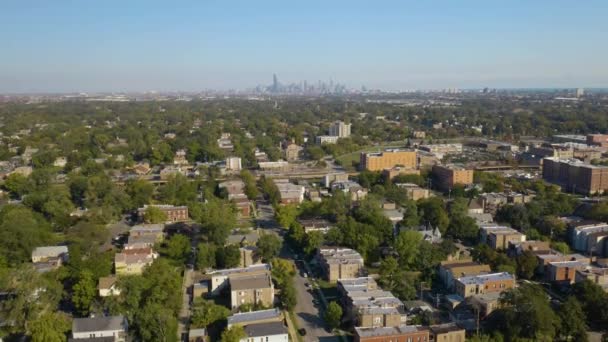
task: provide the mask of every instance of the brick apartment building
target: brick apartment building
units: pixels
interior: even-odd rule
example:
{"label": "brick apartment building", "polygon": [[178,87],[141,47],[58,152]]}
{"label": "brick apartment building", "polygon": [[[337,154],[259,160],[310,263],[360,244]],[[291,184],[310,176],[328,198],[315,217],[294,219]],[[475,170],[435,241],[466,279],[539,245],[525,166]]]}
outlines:
{"label": "brick apartment building", "polygon": [[459,165],[433,165],[432,172],[435,180],[435,184],[441,191],[447,191],[454,188],[455,185],[461,185],[465,186],[473,183],[473,170],[469,169]]}

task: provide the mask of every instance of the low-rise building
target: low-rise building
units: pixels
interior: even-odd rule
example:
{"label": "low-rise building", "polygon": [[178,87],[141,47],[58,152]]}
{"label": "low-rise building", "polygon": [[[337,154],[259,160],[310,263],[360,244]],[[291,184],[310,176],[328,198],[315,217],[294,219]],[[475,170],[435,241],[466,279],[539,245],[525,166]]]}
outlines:
{"label": "low-rise building", "polygon": [[401,325],[400,326],[367,328],[355,327],[354,342],[387,342],[391,341],[396,342],[425,342],[430,341],[430,336],[428,328],[419,326]]}
{"label": "low-rise building", "polygon": [[177,206],[162,204],[156,204],[152,205],[144,205],[144,207],[138,209],[138,216],[142,222],[147,209],[151,207],[154,207],[159,209],[166,214],[168,223],[185,222],[189,220],[188,211],[188,206]]}
{"label": "low-rise building", "polygon": [[417,156],[416,151],[409,150],[388,149],[382,152],[378,152],[374,153],[370,152],[363,152],[360,156],[360,167],[362,170],[375,171],[381,171],[385,169],[391,169],[398,166],[405,168],[413,169],[417,169]]}
{"label": "low-rise building", "polygon": [[208,341],[207,330],[204,328],[201,328],[197,329],[190,329],[188,333],[188,342],[206,342]]}
{"label": "low-rise building", "polygon": [[500,293],[515,286],[515,278],[509,272],[502,272],[500,273],[494,273],[471,276],[467,276],[456,279],[454,283],[456,293],[463,298],[466,298],[474,295],[497,292]]}
{"label": "low-rise building", "polygon": [[277,187],[279,191],[281,200],[281,204],[299,204],[304,200],[305,188],[304,186],[291,183],[287,180],[274,179],[274,182]]}
{"label": "low-rise building", "polygon": [[129,231],[129,236],[137,237],[150,236],[154,237],[157,242],[161,242],[164,238],[164,234],[165,224],[140,224],[132,227]]}
{"label": "low-rise building", "polygon": [[449,290],[454,289],[454,281],[459,278],[467,276],[474,276],[491,273],[490,265],[474,262],[469,258],[468,259],[448,261],[444,261],[440,263],[438,274],[444,285]]}
{"label": "low-rise building", "polygon": [[351,201],[357,202],[362,200],[366,197],[368,193],[367,189],[363,188],[361,185],[356,182],[350,180],[343,182],[334,182],[331,186],[332,192],[341,191],[345,193],[350,194]]}
{"label": "low-rise building", "polygon": [[241,277],[233,277],[229,278],[231,305],[232,309],[236,309],[242,305],[251,304],[260,304],[266,307],[274,306],[274,286],[272,282],[271,277],[268,273]]}
{"label": "low-rise building", "polygon": [[500,307],[500,292],[491,292],[493,293],[488,293],[470,296],[467,300],[469,304],[475,311],[479,313],[480,319],[487,316]]}
{"label": "low-rise building", "polygon": [[101,341],[124,342],[128,339],[128,324],[126,318],[123,316],[109,316],[106,317],[74,318],[72,322],[72,329],[71,338],[76,341]]}
{"label": "low-rise building", "polygon": [[325,144],[336,144],[339,138],[338,136],[324,135],[320,135],[322,136],[316,136],[315,138],[315,142],[320,145]]}
{"label": "low-rise building", "polygon": [[332,247],[319,248],[317,258],[323,270],[325,278],[331,282],[335,282],[339,279],[351,278],[355,278],[359,277],[364,269],[364,262],[362,256],[357,251],[348,248]]}
{"label": "low-rise building", "polygon": [[583,270],[589,265],[583,261],[575,260],[573,261],[564,261],[550,262],[547,267],[545,273],[547,281],[564,284],[565,283],[571,284],[575,282],[576,273],[580,270]]}
{"label": "low-rise building", "polygon": [[42,247],[37,247],[33,250],[31,258],[33,263],[37,263],[53,261],[58,260],[59,265],[67,261],[69,253],[67,246],[46,246]]}
{"label": "low-rise building", "polygon": [[420,170],[415,168],[398,167],[394,167],[392,168],[387,168],[383,170],[382,171],[382,176],[386,179],[392,179],[398,176],[403,175],[420,175]]}
{"label": "low-rise building", "polygon": [[480,241],[487,244],[492,248],[498,250],[506,250],[510,244],[515,244],[520,243],[526,241],[526,236],[518,231],[512,228],[504,226],[496,225],[488,225],[480,227],[481,238]]}
{"label": "low-rise building", "polygon": [[265,342],[288,342],[289,339],[288,334],[288,330],[282,322],[270,322],[266,323],[249,324],[244,326],[245,336],[244,338],[241,338],[240,342],[264,341]]}
{"label": "low-rise building", "polygon": [[349,180],[349,178],[348,173],[344,172],[339,172],[337,173],[330,173],[326,175],[325,176],[323,180],[323,186],[329,188],[333,182],[345,182]]}
{"label": "low-rise building", "polygon": [[297,222],[303,227],[305,232],[307,233],[315,231],[318,231],[324,234],[328,232],[334,225],[325,219],[321,219],[317,218],[318,219],[298,219]]}
{"label": "low-rise building", "polygon": [[235,171],[239,171],[242,169],[242,165],[241,158],[239,157],[227,157],[225,160],[226,170]]}
{"label": "low-rise building", "polygon": [[229,328],[235,325],[239,325],[246,326],[244,325],[263,323],[278,322],[282,322],[284,318],[282,312],[277,308],[272,308],[272,309],[253,311],[246,312],[240,313],[236,313],[232,315],[227,318],[227,327]]}
{"label": "low-rise building", "polygon": [[98,289],[98,293],[100,297],[116,296],[120,295],[121,291],[116,284],[117,280],[117,276],[110,276],[104,277],[99,278]]}
{"label": "low-rise building", "polygon": [[394,183],[397,187],[405,190],[407,194],[412,200],[417,201],[420,199],[425,199],[430,197],[430,193],[429,189],[426,189],[421,187],[416,184],[410,183]]}
{"label": "low-rise building", "polygon": [[278,161],[258,162],[258,166],[260,170],[269,171],[274,171],[278,172],[283,171],[288,171],[290,166],[288,162],[283,160]]}
{"label": "low-rise building", "polygon": [[430,341],[439,342],[465,342],[466,334],[466,330],[453,323],[446,323],[444,324],[430,325]]}
{"label": "low-rise building", "polygon": [[604,267],[597,267],[593,266],[580,270],[576,270],[575,281],[576,283],[588,280],[602,287],[608,293],[608,268]]}
{"label": "low-rise building", "polygon": [[150,266],[158,256],[150,247],[146,248],[134,249],[125,249],[120,253],[116,253],[114,260],[115,274],[120,275],[141,275],[145,267]]}
{"label": "low-rise building", "polygon": [[267,264],[258,264],[256,265],[252,265],[248,267],[242,268],[235,268],[212,271],[207,274],[210,279],[209,283],[210,285],[209,292],[214,295],[219,294],[223,289],[227,287],[231,278],[248,277],[261,274],[270,274],[270,266]]}

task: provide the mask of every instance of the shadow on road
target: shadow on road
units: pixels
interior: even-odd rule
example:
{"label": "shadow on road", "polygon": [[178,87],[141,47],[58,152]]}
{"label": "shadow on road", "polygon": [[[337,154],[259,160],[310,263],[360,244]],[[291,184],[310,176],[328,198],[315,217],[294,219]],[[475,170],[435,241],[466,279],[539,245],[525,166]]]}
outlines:
{"label": "shadow on road", "polygon": [[325,326],[324,322],[319,316],[308,313],[301,312],[301,313],[296,314],[305,321],[309,323],[315,328],[321,328],[325,329]]}

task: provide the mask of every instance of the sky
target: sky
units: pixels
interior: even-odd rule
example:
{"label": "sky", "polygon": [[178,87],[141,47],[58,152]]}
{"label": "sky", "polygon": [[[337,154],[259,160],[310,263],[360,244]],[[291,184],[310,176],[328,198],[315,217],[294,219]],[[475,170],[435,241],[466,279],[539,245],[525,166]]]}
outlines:
{"label": "sky", "polygon": [[0,0],[0,93],[43,92],[159,91],[186,91],[242,89],[271,83],[273,73],[284,83],[333,79],[356,89],[362,86],[387,90],[460,88],[608,87],[608,0],[500,0],[492,1],[454,0],[384,1],[380,0],[232,1],[79,0],[63,1]]}

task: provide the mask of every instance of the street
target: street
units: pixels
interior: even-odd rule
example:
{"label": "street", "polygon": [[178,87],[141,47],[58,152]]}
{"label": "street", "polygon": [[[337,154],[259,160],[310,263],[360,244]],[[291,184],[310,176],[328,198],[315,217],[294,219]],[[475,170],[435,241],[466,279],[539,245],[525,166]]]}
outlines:
{"label": "street", "polygon": [[[341,338],[329,332],[322,317],[322,312],[321,308],[325,301],[319,295],[318,291],[311,289],[314,283],[311,278],[305,278],[304,274],[310,275],[310,270],[306,267],[302,261],[296,263],[293,252],[289,247],[284,244],[280,256],[287,259],[293,260],[298,269],[294,280],[294,284],[297,296],[297,303],[294,312],[299,329],[306,329],[306,335],[301,337],[305,341],[339,341]],[[278,233],[278,235],[283,242],[283,235],[287,231],[280,227],[274,218],[274,211],[271,205],[262,201],[257,201],[258,214],[257,223],[258,227],[274,231]],[[305,285],[309,282],[309,288]]]}

